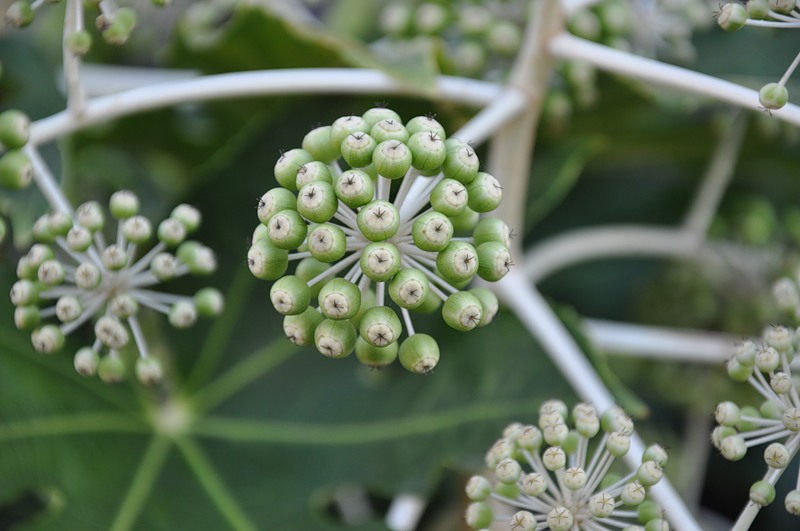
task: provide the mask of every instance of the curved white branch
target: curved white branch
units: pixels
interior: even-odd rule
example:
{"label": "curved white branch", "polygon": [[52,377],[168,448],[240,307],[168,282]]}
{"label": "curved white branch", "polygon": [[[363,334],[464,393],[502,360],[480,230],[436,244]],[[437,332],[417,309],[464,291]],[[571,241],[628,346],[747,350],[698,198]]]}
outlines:
{"label": "curved white branch", "polygon": [[529,279],[535,283],[566,266],[591,259],[622,256],[683,257],[695,256],[701,241],[698,236],[687,231],[643,225],[610,225],[596,228],[576,229],[565,234],[548,239],[531,248],[525,255],[525,272]]}
{"label": "curved white branch", "polygon": [[[30,141],[34,144],[42,144],[89,126],[131,114],[183,103],[215,99],[272,95],[325,94],[343,93],[352,94],[369,94],[376,93],[421,96],[419,91],[381,72],[364,69],[294,69],[257,71],[212,75],[192,79],[136,88],[117,94],[94,99],[86,105],[83,116],[78,121],[65,110],[32,124]],[[436,97],[450,101],[471,105],[482,106],[494,100],[502,90],[499,85],[488,82],[441,75],[437,82]]]}
{"label": "curved white branch", "polygon": [[[550,40],[550,50],[558,58],[584,61],[598,68],[640,80],[678,89],[719,101],[727,102],[741,107],[759,111],[763,109],[759,102],[758,92],[740,85],[686,69],[638,56],[595,43],[564,33]],[[772,116],[796,125],[800,125],[800,106],[788,104],[783,108],[771,111]]]}

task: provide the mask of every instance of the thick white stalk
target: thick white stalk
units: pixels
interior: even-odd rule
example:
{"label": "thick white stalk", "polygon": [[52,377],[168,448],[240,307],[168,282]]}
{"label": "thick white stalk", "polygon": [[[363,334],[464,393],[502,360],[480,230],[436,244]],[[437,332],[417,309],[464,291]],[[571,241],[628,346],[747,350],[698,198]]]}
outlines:
{"label": "thick white stalk", "polygon": [[66,44],[67,38],[73,33],[82,29],[83,23],[83,0],[67,0],[65,11],[62,47],[62,57],[67,99],[67,111],[73,115],[76,119],[80,119],[85,107],[86,99],[85,92],[81,82],[80,72],[81,58],[69,50]]}
{"label": "thick white stalk", "polygon": [[[603,411],[615,405],[615,401],[574,340],[550,308],[545,300],[525,277],[522,272],[513,271],[495,285],[495,290],[500,298],[512,309],[518,318],[549,355],[553,362],[582,399],[594,405],[599,411]],[[664,508],[667,518],[674,527],[682,531],[700,531],[700,528],[681,499],[666,479],[652,488],[652,496]],[[628,466],[635,469],[641,463],[640,458],[646,447],[635,432],[631,439],[631,449],[624,459]]]}
{"label": "thick white stalk", "polygon": [[461,140],[475,146],[484,142],[507,123],[516,117],[527,108],[530,102],[528,96],[520,89],[514,86],[510,86],[505,89],[487,106],[480,111],[458,130],[450,136]]}
{"label": "thick white stalk", "polygon": [[25,153],[30,159],[33,166],[33,177],[34,181],[41,192],[54,211],[59,211],[74,217],[74,210],[64,194],[54,176],[36,148],[34,143],[30,142],[23,147]]}
{"label": "thick white stalk", "polygon": [[[678,89],[689,93],[707,97],[713,100],[731,103],[740,107],[759,111],[762,110],[757,91],[737,84],[704,74],[639,56],[585,40],[563,32],[549,41],[549,49],[557,58],[584,61],[598,68],[636,79]],[[788,104],[782,108],[771,112],[772,116],[795,125],[800,125],[800,106]]]}
{"label": "thick white stalk", "polygon": [[[30,143],[38,145],[72,133],[88,126],[144,111],[190,102],[251,96],[317,94],[390,94],[416,96],[421,95],[416,89],[380,72],[364,69],[325,68],[321,69],[291,69],[243,72],[205,76],[197,78],[135,88],[118,94],[97,98],[89,102],[81,119],[77,120],[66,110],[32,123]],[[443,100],[477,106],[482,106],[495,99],[501,91],[501,87],[494,83],[442,75],[437,82],[436,95]]]}

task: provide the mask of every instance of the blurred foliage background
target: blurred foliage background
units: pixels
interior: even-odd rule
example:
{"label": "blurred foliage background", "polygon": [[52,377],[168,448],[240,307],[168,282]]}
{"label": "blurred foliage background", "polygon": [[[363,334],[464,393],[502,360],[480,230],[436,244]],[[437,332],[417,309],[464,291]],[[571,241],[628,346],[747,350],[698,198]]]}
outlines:
{"label": "blurred foliage background", "polygon": [[[270,529],[382,529],[383,512],[397,492],[416,492],[430,500],[419,529],[462,529],[464,478],[481,467],[483,455],[508,421],[532,419],[542,400],[557,396],[572,404],[576,396],[512,314],[503,311],[492,326],[457,335],[434,316],[417,327],[442,339],[442,363],[426,378],[409,374],[397,365],[381,371],[368,370],[353,359],[329,360],[310,349],[297,349],[282,338],[281,321],[268,302],[268,285],[251,277],[244,262],[259,195],[275,185],[272,168],[280,150],[296,147],[310,127],[385,102],[405,117],[433,112],[450,132],[461,126],[475,111],[443,101],[375,95],[367,97],[303,96],[191,103],[94,126],[43,151],[71,201],[105,200],[115,189],[132,188],[143,198],[143,214],[158,220],[180,201],[198,206],[205,217],[198,237],[216,251],[221,266],[210,280],[228,296],[225,314],[216,322],[187,331],[170,330],[158,318],[144,323],[158,353],[169,360],[169,385],[155,392],[134,382],[111,386],[76,375],[69,352],[82,343],[79,336],[60,354],[47,358],[32,351],[27,334],[14,329],[10,300],[0,297],[0,529],[223,529],[227,527]],[[556,273],[539,286],[578,335],[580,316],[757,335],[766,323],[783,320],[768,297],[772,280],[797,266],[798,131],[753,112],[741,158],[710,236],[737,248],[730,267],[626,258],[581,264]],[[701,101],[600,74],[592,105],[576,105],[567,121],[543,121],[531,172],[527,226],[514,228],[526,247],[574,228],[624,222],[670,225],[680,222],[730,110],[714,102]],[[202,19],[196,6],[177,1],[163,12],[141,7],[139,27],[126,48],[94,47],[88,61],[132,67],[186,68],[206,73],[267,68],[365,66],[384,68],[427,90],[438,69],[436,39],[389,54],[371,51],[364,43],[376,40],[379,1],[344,0],[315,7],[327,25],[298,27],[254,1]],[[707,450],[682,445],[688,417],[710,414],[716,402],[744,392],[726,380],[723,368],[641,361],[589,353],[623,404],[642,415],[636,421],[646,441],[658,440],[671,448],[670,476],[680,488],[698,477],[681,469],[682,457]],[[36,120],[65,108],[59,80],[61,7],[50,5],[27,31],[4,29],[0,35],[0,108],[20,108]],[[792,35],[750,30],[731,35],[713,29],[695,34],[695,69],[755,87],[779,77],[797,49]],[[749,467],[721,462],[713,451],[701,495],[702,510],[734,519],[763,465],[757,455],[748,456]],[[0,193],[0,214],[12,222],[12,236],[0,248],[0,285],[11,287],[17,258],[28,249],[31,222],[48,208],[36,189]],[[336,501],[358,492],[367,497],[371,511],[348,525]],[[786,523],[779,503],[760,516],[756,529],[775,529]],[[184,419],[186,428],[171,440],[159,427],[165,417]],[[188,6],[196,18],[180,18]]]}

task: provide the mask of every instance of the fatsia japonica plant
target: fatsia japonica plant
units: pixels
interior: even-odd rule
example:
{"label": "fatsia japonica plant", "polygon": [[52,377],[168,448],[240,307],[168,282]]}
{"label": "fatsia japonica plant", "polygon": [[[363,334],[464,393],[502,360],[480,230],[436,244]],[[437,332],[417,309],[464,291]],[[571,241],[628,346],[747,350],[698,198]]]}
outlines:
{"label": "fatsia japonica plant", "polygon": [[789,529],[798,526],[798,350],[800,209],[796,206],[800,108],[792,102],[797,47],[789,31],[800,19],[796,1],[761,0],[720,4],[703,0],[206,0],[140,1],[22,0],[1,2],[6,22],[0,36],[0,280],[8,292],[0,306],[0,525],[10,529],[414,529],[611,530]]}

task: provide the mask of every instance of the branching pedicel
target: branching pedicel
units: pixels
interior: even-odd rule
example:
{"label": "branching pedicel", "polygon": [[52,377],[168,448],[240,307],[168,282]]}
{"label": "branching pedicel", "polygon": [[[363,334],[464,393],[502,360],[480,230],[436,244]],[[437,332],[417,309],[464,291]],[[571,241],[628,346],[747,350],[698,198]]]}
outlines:
{"label": "branching pedicel", "polygon": [[[490,323],[497,310],[497,298],[483,287],[461,291],[476,274],[487,281],[499,281],[513,264],[508,250],[509,229],[499,218],[479,219],[479,214],[493,210],[499,205],[503,191],[495,177],[480,171],[478,157],[470,146],[455,138],[447,139],[443,128],[434,118],[419,116],[404,124],[393,110],[373,107],[361,116],[346,116],[306,134],[301,147],[283,153],[275,167],[275,178],[281,186],[267,191],[258,201],[259,220],[248,255],[249,268],[258,279],[276,280],[269,294],[275,309],[285,316],[284,329],[288,338],[299,346],[314,343],[322,354],[335,358],[345,357],[354,350],[362,363],[377,367],[392,363],[398,356],[403,367],[415,373],[428,373],[439,361],[439,347],[433,337],[415,332],[409,311],[431,313],[441,305],[443,318],[451,327],[464,332]],[[291,260],[299,260],[294,275],[283,276]],[[402,320],[386,303],[386,294],[400,309]],[[472,237],[453,237],[457,231],[472,231]],[[337,160],[341,157],[352,168],[342,171]],[[399,344],[404,325],[409,337]],[[318,300],[318,309],[311,305],[312,299]],[[344,278],[330,278],[344,271]]]}

